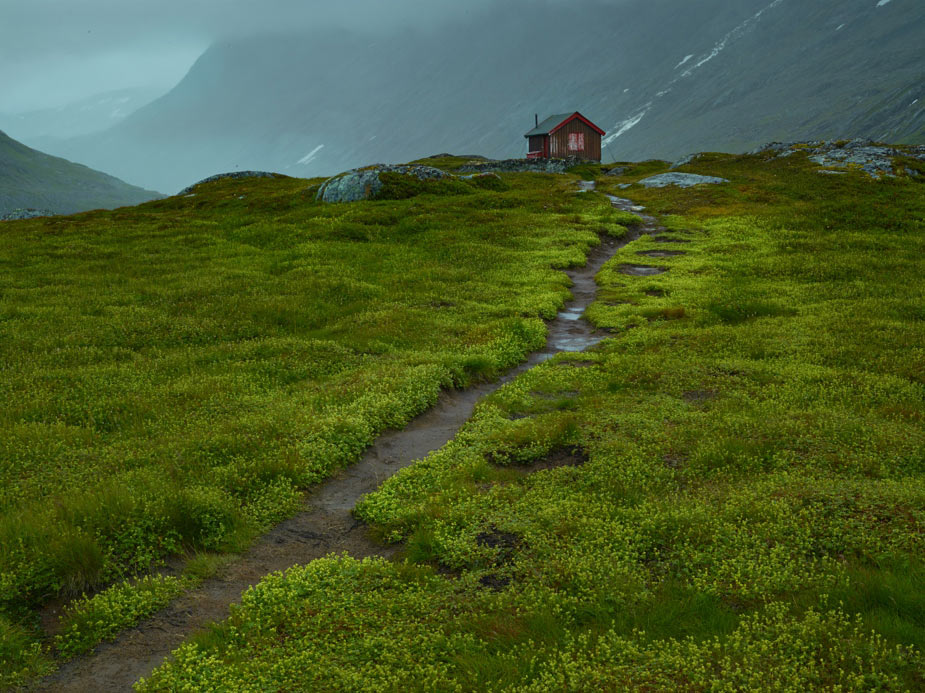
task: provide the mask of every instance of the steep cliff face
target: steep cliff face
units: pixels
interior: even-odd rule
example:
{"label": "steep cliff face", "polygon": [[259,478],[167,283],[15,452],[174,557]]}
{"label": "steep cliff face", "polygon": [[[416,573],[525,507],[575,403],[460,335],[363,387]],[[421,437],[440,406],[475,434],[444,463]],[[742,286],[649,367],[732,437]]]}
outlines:
{"label": "steep cliff face", "polygon": [[63,143],[55,150],[145,185],[171,191],[214,172],[250,168],[276,170],[293,175],[321,175],[376,161],[395,162],[444,151],[504,157],[523,154],[523,135],[538,114],[579,109],[608,131],[604,159],[673,158],[698,149],[745,150],[771,140],[868,137],[900,142],[919,141],[925,136],[925,61],[920,46],[925,33],[925,6],[917,0],[743,0],[733,3],[723,0],[630,0],[621,4],[582,0],[548,5],[506,3],[465,23],[426,34],[409,32],[376,37],[340,32],[254,38],[216,44],[207,51],[176,88],[107,132]]}

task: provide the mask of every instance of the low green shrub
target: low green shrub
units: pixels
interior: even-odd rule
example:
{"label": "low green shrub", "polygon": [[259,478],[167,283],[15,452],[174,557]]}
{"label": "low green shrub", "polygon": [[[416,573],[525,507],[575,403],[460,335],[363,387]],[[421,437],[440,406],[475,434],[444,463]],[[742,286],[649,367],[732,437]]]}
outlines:
{"label": "low green shrub", "polygon": [[47,673],[53,668],[45,648],[35,638],[33,633],[0,614],[0,686],[4,689],[13,689],[24,684],[29,680]]}
{"label": "low green shrub", "polygon": [[87,652],[103,641],[112,639],[121,631],[133,626],[162,608],[193,583],[191,579],[166,576],[152,576],[133,581],[126,581],[108,588],[91,597],[86,596],[70,604],[61,618],[61,629],[54,640],[57,653],[66,658]]}
{"label": "low green shrub", "polygon": [[383,185],[375,197],[376,200],[402,200],[425,194],[438,195],[466,195],[475,193],[475,186],[468,182],[453,178],[449,178],[430,180],[421,180],[414,176],[391,172],[381,172],[378,177]]}

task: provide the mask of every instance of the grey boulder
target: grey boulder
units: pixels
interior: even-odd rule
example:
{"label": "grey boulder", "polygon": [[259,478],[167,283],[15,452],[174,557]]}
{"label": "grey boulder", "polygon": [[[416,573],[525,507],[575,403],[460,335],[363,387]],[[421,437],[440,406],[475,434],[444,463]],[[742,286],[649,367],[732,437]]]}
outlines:
{"label": "grey boulder", "polygon": [[333,177],[324,182],[318,191],[315,199],[327,202],[351,202],[372,199],[381,191],[383,184],[380,178],[381,173],[395,173],[411,176],[421,180],[435,180],[453,178],[451,174],[436,168],[417,165],[380,165],[348,171]]}
{"label": "grey boulder", "polygon": [[705,176],[696,174],[682,173],[663,173],[640,180],[639,184],[647,188],[658,188],[670,186],[678,186],[684,188],[691,187],[702,184],[714,184],[729,183],[727,179],[711,176]]}

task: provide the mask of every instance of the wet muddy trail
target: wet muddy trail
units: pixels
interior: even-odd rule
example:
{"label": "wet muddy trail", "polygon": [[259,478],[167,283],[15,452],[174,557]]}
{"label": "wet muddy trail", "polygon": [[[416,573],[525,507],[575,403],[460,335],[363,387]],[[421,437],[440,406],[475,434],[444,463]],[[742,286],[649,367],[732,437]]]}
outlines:
{"label": "wet muddy trail", "polygon": [[[100,645],[92,654],[65,663],[53,674],[40,682],[36,690],[70,692],[107,691],[130,691],[133,683],[150,672],[192,633],[212,622],[226,619],[230,604],[238,601],[245,590],[269,574],[331,554],[346,552],[357,559],[369,556],[391,557],[398,548],[379,543],[369,536],[368,528],[353,517],[352,510],[361,496],[373,491],[393,473],[446,444],[470,417],[478,401],[528,369],[563,351],[575,352],[589,348],[609,335],[580,318],[597,293],[595,274],[617,250],[641,235],[663,231],[652,217],[640,215],[642,223],[621,239],[603,237],[601,245],[591,250],[585,266],[566,271],[573,282],[572,298],[549,324],[546,346],[495,382],[476,385],[465,390],[444,392],[434,407],[414,419],[403,430],[386,432],[367,450],[361,460],[307,494],[304,511],[274,527],[214,577],[174,601],[169,607],[119,636],[116,641]],[[614,206],[637,214],[643,209],[626,200],[609,196]]]}

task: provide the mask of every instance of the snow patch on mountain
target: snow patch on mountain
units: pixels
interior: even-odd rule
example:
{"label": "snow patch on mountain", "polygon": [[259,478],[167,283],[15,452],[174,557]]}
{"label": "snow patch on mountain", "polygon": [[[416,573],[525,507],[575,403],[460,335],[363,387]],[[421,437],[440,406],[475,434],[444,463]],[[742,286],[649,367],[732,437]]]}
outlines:
{"label": "snow patch on mountain", "polygon": [[611,142],[615,140],[637,125],[651,109],[651,102],[644,106],[642,110],[635,115],[627,119],[616,124],[614,133],[604,138],[602,142],[605,147]]}
{"label": "snow patch on mountain", "polygon": [[[741,37],[757,23],[766,12],[781,4],[784,0],[773,0],[770,4],[763,8],[727,33],[713,48],[709,53],[679,75],[670,80],[665,88],[656,93],[656,97],[662,97],[671,92],[673,85],[680,80],[691,76],[694,72],[721,53],[731,42]],[[640,123],[653,106],[651,100],[636,114],[616,124],[614,133],[602,139],[602,146],[606,146]],[[689,54],[674,68],[677,70],[694,58],[694,54]]]}
{"label": "snow patch on mountain", "polygon": [[323,143],[314,148],[313,150],[297,161],[297,164],[307,165],[313,161],[316,157],[320,150],[324,148]]}
{"label": "snow patch on mountain", "polygon": [[759,21],[763,14],[779,5],[784,0],[775,0],[751,17],[743,22],[728,33],[716,44],[708,55],[698,61],[692,66],[683,72],[682,77],[688,77],[705,64],[715,58],[726,48],[730,41],[737,39],[749,30]]}

